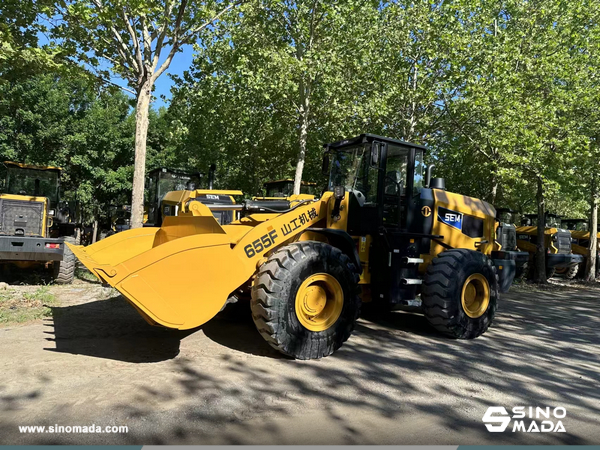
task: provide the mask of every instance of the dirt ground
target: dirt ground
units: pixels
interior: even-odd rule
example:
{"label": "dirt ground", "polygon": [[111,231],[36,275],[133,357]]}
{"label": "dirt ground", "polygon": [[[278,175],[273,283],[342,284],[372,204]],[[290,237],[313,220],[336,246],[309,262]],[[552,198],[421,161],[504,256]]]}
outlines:
{"label": "dirt ground", "polygon": [[[494,326],[483,337],[470,341],[452,341],[431,330],[422,316],[397,312],[382,318],[361,319],[353,336],[338,353],[318,361],[297,362],[283,357],[262,341],[251,321],[215,318],[197,330],[183,332],[152,328],[116,292],[91,281],[80,280],[70,287],[50,286],[55,299],[49,317],[21,325],[0,327],[0,444],[86,443],[143,444],[468,444],[491,443],[565,444],[600,444],[600,390],[598,386],[600,366],[600,289],[552,285],[542,291],[520,286],[503,296]],[[488,406],[566,407],[565,433],[489,433],[481,420]],[[20,434],[18,425],[55,425],[71,426],[127,425],[128,434]],[[15,289],[34,290],[35,286],[11,287]]]}

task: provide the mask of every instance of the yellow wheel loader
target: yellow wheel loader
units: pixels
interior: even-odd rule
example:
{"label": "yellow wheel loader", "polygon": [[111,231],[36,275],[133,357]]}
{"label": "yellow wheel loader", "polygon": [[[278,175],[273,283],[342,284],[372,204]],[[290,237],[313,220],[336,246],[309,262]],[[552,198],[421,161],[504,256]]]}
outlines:
{"label": "yellow wheel loader", "polygon": [[[486,202],[445,191],[443,179],[431,179],[431,166],[425,171],[423,146],[364,133],[357,137],[325,145],[324,169],[329,166],[329,187],[321,197],[285,205],[255,199],[232,205],[206,204],[190,198],[178,216],[165,216],[161,226],[128,230],[88,247],[72,246],[74,253],[100,280],[118,289],[150,324],[179,329],[197,328],[215,316],[226,304],[233,292],[250,292],[252,316],[258,330],[271,346],[296,359],[322,358],[337,350],[353,331],[362,302],[378,303],[391,310],[419,307],[434,328],[454,338],[474,338],[485,332],[492,323],[498,304],[499,292],[508,291],[515,273],[515,252],[496,249],[496,210]],[[241,218],[220,225],[212,213],[223,210],[238,211]]]}
{"label": "yellow wheel loader", "polygon": [[[144,226],[160,226],[166,216],[177,216],[185,212],[187,203],[196,201],[211,205],[236,205],[234,196],[242,196],[243,192],[236,190],[214,190],[214,176],[216,167],[213,163],[209,168],[208,189],[196,189],[203,177],[202,173],[191,174],[183,171],[163,168],[155,169],[148,174],[147,180],[147,195],[145,208],[147,217]],[[219,224],[228,224],[234,220],[235,212],[231,209],[220,209],[212,213]]]}
{"label": "yellow wheel loader", "polygon": [[[563,219],[561,223],[562,227],[570,231],[572,238],[572,249],[573,253],[583,256],[584,260],[580,265],[578,271],[574,273],[570,272],[565,274],[567,278],[571,279],[576,277],[583,278],[585,275],[585,270],[590,253],[589,246],[591,233],[589,230],[589,223],[587,219]],[[596,258],[596,277],[600,277],[600,231],[597,235],[598,242]]]}
{"label": "yellow wheel loader", "polygon": [[65,246],[65,241],[75,242],[74,207],[65,202],[61,202],[59,196],[60,168],[49,166],[36,166],[6,161],[4,165],[6,170],[6,178],[3,191],[0,195],[0,264],[9,264],[24,268],[43,265],[51,269],[54,281],[59,284],[68,284],[74,280],[75,259],[70,249]]}
{"label": "yellow wheel loader", "polygon": [[[546,251],[545,259],[546,263],[546,272],[547,278],[551,278],[556,274],[558,270],[569,273],[577,273],[579,266],[583,261],[583,256],[572,253],[571,238],[571,233],[567,230],[560,228],[560,216],[550,213],[546,213],[545,218],[544,244]],[[538,239],[537,222],[537,214],[526,214],[523,218],[521,226],[517,228],[517,245],[520,250],[529,253],[530,257],[529,262],[530,274],[534,273],[535,267],[535,257]]]}

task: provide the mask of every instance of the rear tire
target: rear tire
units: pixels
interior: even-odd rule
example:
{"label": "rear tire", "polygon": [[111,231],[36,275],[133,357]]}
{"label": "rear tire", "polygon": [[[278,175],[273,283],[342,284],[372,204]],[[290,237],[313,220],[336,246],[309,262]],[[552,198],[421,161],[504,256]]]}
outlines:
{"label": "rear tire", "polygon": [[546,268],[546,278],[548,279],[553,278],[556,274],[556,268],[552,267],[553,268]]}
{"label": "rear tire", "polygon": [[[316,359],[333,354],[351,335],[360,312],[361,299],[358,295],[358,275],[357,270],[348,257],[338,249],[322,242],[305,241],[291,244],[276,251],[260,268],[252,287],[251,311],[254,322],[261,335],[272,347],[289,356],[299,359]],[[321,330],[317,325],[312,331],[306,327],[311,326],[299,308],[303,298],[300,293],[307,289],[312,289],[321,292],[327,292],[325,305],[319,313],[314,316],[315,321],[325,317]],[[329,289],[332,284],[335,291],[332,295]],[[306,284],[317,278],[314,285]],[[318,281],[319,276],[326,281]],[[323,283],[323,290],[318,283]]]}
{"label": "rear tire", "polygon": [[[74,281],[76,259],[69,247],[65,244],[64,252],[62,261],[55,261],[53,264],[53,279],[56,284],[70,284]],[[75,243],[75,237],[65,237],[63,241],[73,244]]]}
{"label": "rear tire", "polygon": [[[479,252],[465,249],[454,249],[443,252],[433,259],[427,270],[423,285],[422,300],[425,316],[430,324],[439,331],[451,337],[459,339],[471,339],[479,336],[485,332],[491,324],[497,310],[498,290],[498,282],[496,269],[491,260],[485,255]],[[476,295],[467,308],[466,293],[471,288]]]}

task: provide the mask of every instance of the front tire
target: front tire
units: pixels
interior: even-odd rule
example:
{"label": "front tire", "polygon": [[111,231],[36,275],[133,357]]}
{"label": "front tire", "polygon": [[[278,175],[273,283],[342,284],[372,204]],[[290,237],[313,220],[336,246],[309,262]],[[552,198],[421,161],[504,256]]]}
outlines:
{"label": "front tire", "polygon": [[316,359],[333,354],[351,335],[360,312],[360,299],[358,295],[358,274],[357,269],[347,256],[338,249],[322,242],[305,241],[291,244],[276,251],[260,268],[252,287],[251,307],[253,320],[259,332],[272,347],[289,356],[299,359]]}
{"label": "front tire", "polygon": [[568,267],[566,271],[565,272],[565,276],[568,280],[572,280],[576,278],[579,272],[580,265],[576,263],[576,265]]}
{"label": "front tire", "polygon": [[422,300],[425,316],[430,324],[439,331],[451,337],[459,339],[471,339],[479,336],[487,330],[492,322],[497,308],[498,292],[498,283],[496,269],[491,260],[485,255],[479,252],[465,249],[453,249],[442,253],[433,259],[427,270],[423,285]]}

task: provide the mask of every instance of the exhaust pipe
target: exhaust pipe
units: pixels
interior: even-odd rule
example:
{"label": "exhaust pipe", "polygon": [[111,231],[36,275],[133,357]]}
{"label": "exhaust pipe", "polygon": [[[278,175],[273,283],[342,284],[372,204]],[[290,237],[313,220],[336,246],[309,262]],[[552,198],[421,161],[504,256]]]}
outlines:
{"label": "exhaust pipe", "polygon": [[427,168],[426,173],[426,180],[425,187],[429,188],[431,183],[431,179],[432,171],[435,166],[434,164],[430,164]]}
{"label": "exhaust pipe", "polygon": [[214,180],[216,168],[216,166],[215,164],[211,164],[209,168],[208,181],[208,188],[209,190],[213,190]]}

